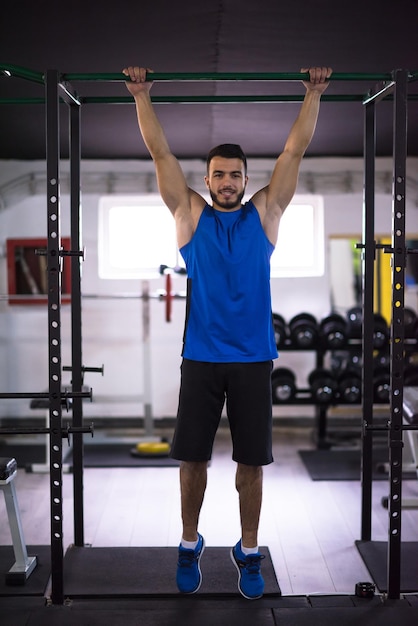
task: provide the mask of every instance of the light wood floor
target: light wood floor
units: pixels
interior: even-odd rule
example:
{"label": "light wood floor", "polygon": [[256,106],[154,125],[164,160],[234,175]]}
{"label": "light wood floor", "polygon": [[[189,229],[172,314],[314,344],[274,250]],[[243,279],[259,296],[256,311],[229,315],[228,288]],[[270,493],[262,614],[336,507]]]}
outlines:
{"label": "light wood floor", "polygon": [[[305,428],[276,428],[274,432],[274,463],[264,469],[264,494],[259,543],[269,547],[282,594],[353,594],[356,582],[370,580],[370,576],[354,544],[360,538],[361,508],[361,486],[359,481],[312,481],[296,451],[314,447],[310,430]],[[178,468],[84,469],[85,499],[85,542],[95,547],[116,546],[176,546],[180,538],[180,522]],[[228,431],[222,428],[217,435],[213,460],[209,468],[208,485],[201,516],[200,529],[208,546],[232,546],[239,538],[238,501],[234,486],[235,464],[230,460],[231,450]],[[49,545],[49,476],[18,470],[16,485],[25,538],[27,545]],[[373,540],[387,541],[387,511],[381,506],[381,498],[388,495],[387,480],[373,482]],[[64,549],[73,542],[72,474],[64,474]],[[418,542],[418,510],[404,510],[402,514],[402,540]],[[12,545],[4,502],[0,497],[0,545]],[[418,480],[403,482],[404,496],[418,496]]]}

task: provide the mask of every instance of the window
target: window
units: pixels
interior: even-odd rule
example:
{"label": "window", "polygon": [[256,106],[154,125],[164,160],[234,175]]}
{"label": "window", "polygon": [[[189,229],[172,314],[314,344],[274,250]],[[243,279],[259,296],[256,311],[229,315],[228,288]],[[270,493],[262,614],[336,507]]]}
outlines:
{"label": "window", "polygon": [[99,278],[114,279],[127,279],[150,278],[158,276],[160,265],[174,267],[178,265],[180,261],[176,243],[175,224],[173,217],[158,195],[145,195],[141,196],[105,196],[100,199],[99,208]]}
{"label": "window", "polygon": [[281,220],[277,245],[271,259],[271,277],[298,277],[321,276],[324,272],[324,242],[323,201],[321,196],[295,196],[292,202],[286,210]]}
{"label": "window", "polygon": [[[169,267],[184,267],[184,263],[177,249],[174,219],[158,194],[149,194],[140,196],[105,196],[100,199],[99,208],[99,277],[107,279],[131,279],[150,278],[158,276],[160,266],[165,265]],[[271,259],[271,277],[292,277],[321,276],[324,271],[324,248],[323,203],[322,198],[317,196],[296,196],[284,214],[280,225],[278,242]]]}

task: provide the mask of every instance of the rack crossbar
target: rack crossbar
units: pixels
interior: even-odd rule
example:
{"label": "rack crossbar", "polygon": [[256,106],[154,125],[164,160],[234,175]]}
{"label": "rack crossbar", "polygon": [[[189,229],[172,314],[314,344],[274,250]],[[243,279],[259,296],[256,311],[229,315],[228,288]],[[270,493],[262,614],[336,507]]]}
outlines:
{"label": "rack crossbar", "polygon": [[[303,101],[304,96],[300,95],[198,95],[170,96],[152,96],[151,99],[154,104],[205,104],[254,103],[297,103]],[[79,104],[133,104],[135,100],[130,96],[88,96],[79,98]],[[369,101],[363,94],[351,94],[345,95],[341,94],[339,95],[323,95],[320,101],[327,102],[361,102],[366,105]],[[41,104],[45,104],[45,98],[0,98],[0,105]],[[418,101],[418,94],[408,94],[408,101]],[[393,101],[393,95],[388,95],[382,99],[388,101]],[[60,103],[65,103],[62,99]]]}
{"label": "rack crossbar", "polygon": [[[176,73],[154,72],[148,72],[145,79],[150,82],[182,82],[239,81],[300,81],[309,79],[309,73],[305,72],[223,72],[219,73],[209,72],[182,72]],[[68,73],[63,75],[64,79],[70,81],[101,81],[105,82],[122,81],[126,81],[127,77],[122,73]],[[329,80],[334,81],[387,81],[392,79],[391,73],[342,73],[334,72]]]}

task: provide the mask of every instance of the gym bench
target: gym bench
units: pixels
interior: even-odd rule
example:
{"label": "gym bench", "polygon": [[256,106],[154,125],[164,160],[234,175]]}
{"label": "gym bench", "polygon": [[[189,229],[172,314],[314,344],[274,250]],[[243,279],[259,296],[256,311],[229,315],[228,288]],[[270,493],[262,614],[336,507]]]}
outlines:
{"label": "gym bench", "polygon": [[4,494],[9,523],[12,539],[15,559],[15,563],[5,575],[6,584],[13,585],[24,585],[37,564],[37,556],[28,556],[24,538],[14,481],[17,474],[17,461],[13,458],[0,458],[0,487]]}

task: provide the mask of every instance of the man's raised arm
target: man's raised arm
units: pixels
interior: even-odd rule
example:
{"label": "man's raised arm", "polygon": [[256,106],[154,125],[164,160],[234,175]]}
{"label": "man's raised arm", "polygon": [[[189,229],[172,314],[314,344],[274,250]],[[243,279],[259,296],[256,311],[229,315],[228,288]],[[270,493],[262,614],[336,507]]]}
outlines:
{"label": "man's raised arm", "polygon": [[297,185],[300,164],[313,136],[318,118],[321,96],[329,84],[328,80],[333,72],[329,67],[313,67],[308,70],[302,69],[303,73],[308,72],[310,76],[310,81],[302,81],[306,89],[305,97],[298,115],[291,129],[283,150],[276,162],[269,185],[254,195],[253,200],[260,213],[266,234],[272,243],[276,243],[280,217],[292,199]]}
{"label": "man's raised arm", "polygon": [[138,123],[145,144],[155,165],[158,187],[163,200],[176,219],[177,223],[178,242],[180,247],[190,239],[193,231],[193,223],[191,217],[192,204],[205,204],[202,198],[188,187],[184,174],[176,157],[172,154],[163,129],[158,119],[151,101],[150,94],[152,82],[146,80],[147,70],[145,68],[129,66],[122,71],[130,80],[126,82],[127,89],[131,93],[135,100]]}

